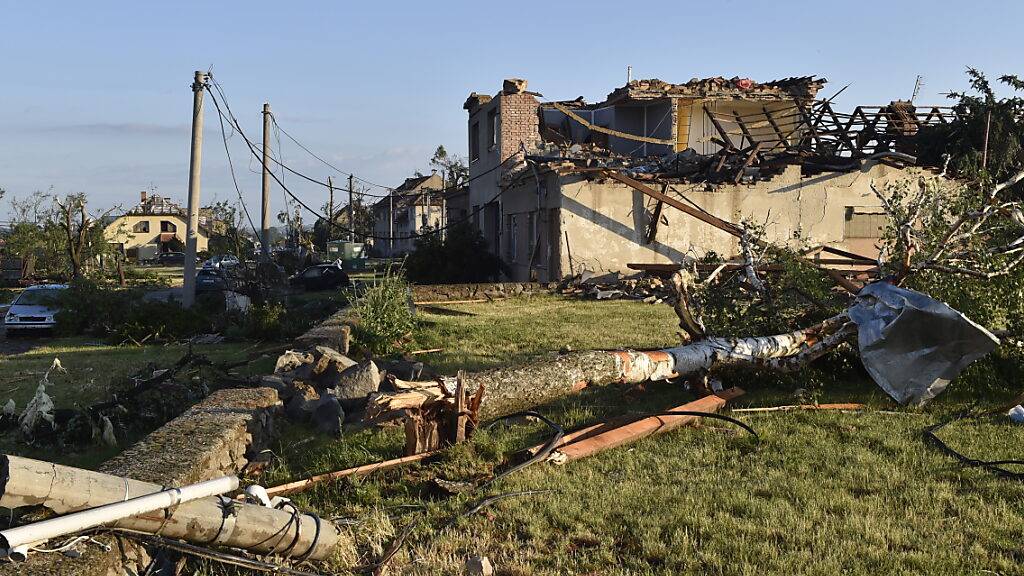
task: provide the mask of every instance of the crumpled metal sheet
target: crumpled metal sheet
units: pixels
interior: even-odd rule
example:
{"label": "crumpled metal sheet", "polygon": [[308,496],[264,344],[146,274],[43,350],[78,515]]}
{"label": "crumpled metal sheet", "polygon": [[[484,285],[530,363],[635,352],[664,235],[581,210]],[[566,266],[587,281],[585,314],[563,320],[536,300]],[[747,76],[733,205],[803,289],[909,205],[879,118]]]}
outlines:
{"label": "crumpled metal sheet", "polygon": [[994,350],[1000,341],[997,337],[953,308],[916,291],[900,288],[884,281],[871,284],[859,291],[855,304],[847,312],[858,328],[858,344],[863,365],[878,385],[901,404],[921,405],[938,395],[967,365]]}

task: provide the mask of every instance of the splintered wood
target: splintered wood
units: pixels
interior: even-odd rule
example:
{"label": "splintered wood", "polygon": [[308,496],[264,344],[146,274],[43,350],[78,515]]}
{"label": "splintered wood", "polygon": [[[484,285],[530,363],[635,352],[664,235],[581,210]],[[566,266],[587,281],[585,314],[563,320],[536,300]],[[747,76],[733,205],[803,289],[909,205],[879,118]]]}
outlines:
{"label": "splintered wood", "polygon": [[460,371],[457,376],[454,393],[445,388],[443,382],[414,382],[395,379],[394,384],[397,392],[371,394],[367,409],[367,420],[378,421],[404,419],[406,438],[405,455],[412,455],[433,451],[445,446],[465,441],[476,427],[479,421],[479,411],[484,392],[484,385],[479,385],[472,394],[466,385],[464,373]]}

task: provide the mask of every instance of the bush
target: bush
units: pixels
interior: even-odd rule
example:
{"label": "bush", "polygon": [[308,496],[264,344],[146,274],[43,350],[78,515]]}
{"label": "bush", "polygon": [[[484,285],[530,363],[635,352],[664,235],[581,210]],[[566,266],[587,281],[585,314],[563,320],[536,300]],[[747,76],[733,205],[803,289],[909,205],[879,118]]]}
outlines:
{"label": "bush", "polygon": [[284,324],[287,317],[285,308],[282,304],[274,302],[268,302],[261,304],[253,305],[248,311],[245,318],[245,332],[248,337],[260,340],[275,340],[281,338],[284,331]]}
{"label": "bush", "polygon": [[401,270],[388,266],[385,270],[383,277],[360,293],[352,292],[348,295],[358,319],[358,323],[354,331],[355,340],[377,355],[391,353],[412,330],[414,326],[413,312],[410,303],[410,290]]}
{"label": "bush", "polygon": [[461,223],[450,228],[446,238],[442,239],[439,234],[428,234],[417,239],[414,251],[408,255],[405,262],[406,274],[410,281],[418,284],[471,283],[496,281],[506,267],[502,261],[489,251],[487,243],[482,234],[467,223]]}
{"label": "bush", "polygon": [[176,302],[146,301],[141,290],[108,288],[88,279],[80,279],[72,282],[67,290],[62,291],[57,300],[60,309],[55,318],[57,322],[56,331],[62,335],[76,335],[85,334],[102,337],[108,337],[119,342],[126,339],[140,340],[156,334],[163,338],[183,338],[211,330],[215,315],[210,312],[215,305],[200,299],[195,307],[186,310]]}

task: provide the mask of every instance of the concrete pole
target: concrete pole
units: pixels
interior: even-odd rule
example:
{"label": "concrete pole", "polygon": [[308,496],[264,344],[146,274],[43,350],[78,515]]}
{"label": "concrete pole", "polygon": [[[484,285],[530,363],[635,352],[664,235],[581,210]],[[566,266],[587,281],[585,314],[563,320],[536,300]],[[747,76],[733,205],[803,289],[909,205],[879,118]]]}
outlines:
{"label": "concrete pole", "polygon": [[263,120],[262,181],[261,228],[261,243],[262,255],[265,262],[270,262],[270,244],[269,240],[270,218],[270,180],[269,163],[271,111],[269,103],[263,103]]}
{"label": "concrete pole", "polygon": [[351,173],[348,178],[348,193],[349,197],[348,204],[348,226],[350,230],[349,237],[350,242],[355,242],[354,206],[353,201],[354,188],[353,183],[353,176]]}
{"label": "concrete pole", "polygon": [[328,241],[331,239],[334,221],[334,190],[332,177],[328,176],[327,180],[329,191],[329,195],[328,216],[329,220],[328,233]]}
{"label": "concrete pole", "polygon": [[195,300],[196,255],[197,251],[198,229],[198,214],[200,202],[200,188],[203,124],[203,93],[208,80],[208,74],[196,70],[192,87],[194,94],[192,133],[189,180],[189,195],[188,200],[182,304],[186,308],[191,307]]}

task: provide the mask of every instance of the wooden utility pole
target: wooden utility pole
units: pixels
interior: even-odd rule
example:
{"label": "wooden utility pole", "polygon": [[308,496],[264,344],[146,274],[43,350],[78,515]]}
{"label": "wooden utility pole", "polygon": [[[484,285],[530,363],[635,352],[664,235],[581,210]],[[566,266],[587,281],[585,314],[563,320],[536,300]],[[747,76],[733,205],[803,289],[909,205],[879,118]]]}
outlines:
{"label": "wooden utility pole", "polygon": [[201,71],[195,71],[194,82],[191,87],[194,93],[192,130],[186,234],[182,303],[185,308],[191,307],[195,300],[196,260],[198,233],[198,214],[200,202],[200,187],[203,125],[203,93],[208,80],[208,74]]}
{"label": "wooden utility pole", "polygon": [[271,113],[269,103],[263,103],[263,138],[262,161],[262,192],[261,215],[261,250],[264,261],[269,262],[271,258],[269,237],[270,221],[270,179],[269,162]]}
{"label": "wooden utility pole", "polygon": [[348,193],[349,197],[348,204],[348,214],[349,240],[355,243],[354,205],[353,200],[354,194],[353,179],[353,175],[349,173],[348,182]]}
{"label": "wooden utility pole", "polygon": [[394,191],[393,189],[389,191],[389,234],[388,241],[389,245],[388,256],[389,258],[393,256],[394,246]]}

